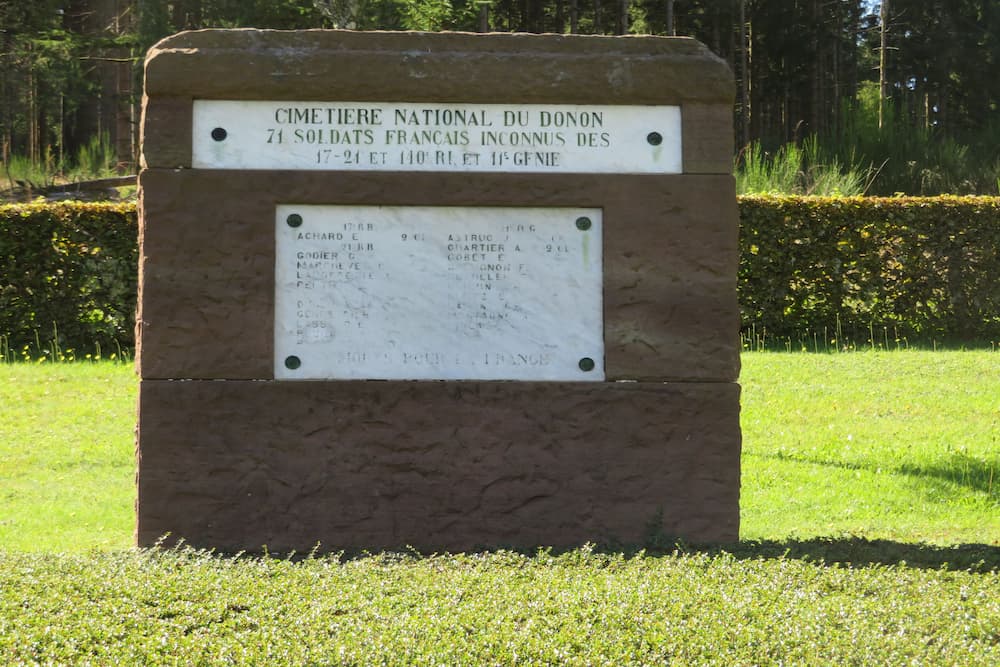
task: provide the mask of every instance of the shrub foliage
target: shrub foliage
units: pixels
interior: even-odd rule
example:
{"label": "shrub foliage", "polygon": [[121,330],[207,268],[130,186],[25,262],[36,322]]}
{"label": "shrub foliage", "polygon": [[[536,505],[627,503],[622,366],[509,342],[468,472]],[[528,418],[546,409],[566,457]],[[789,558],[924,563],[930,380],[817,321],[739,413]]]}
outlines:
{"label": "shrub foliage", "polygon": [[[1000,197],[881,198],[839,197],[749,196],[741,198],[741,252],[739,293],[745,331],[759,338],[790,340],[822,336],[825,345],[872,339],[873,344],[902,338],[912,343],[1000,341]],[[36,203],[0,207],[0,335],[14,355],[26,345],[51,353],[54,347],[81,352],[100,345],[105,349],[132,347],[137,275],[137,231],[135,206],[130,204]]]}
{"label": "shrub foliage", "polygon": [[17,355],[28,345],[33,355],[75,351],[80,355],[99,346],[108,351],[133,345],[138,257],[135,205],[120,203],[37,203],[0,206],[0,329],[8,356]]}
{"label": "shrub foliage", "polygon": [[741,197],[741,229],[740,296],[744,326],[775,337],[794,339],[813,332],[841,344],[873,338],[873,344],[891,340],[972,342],[1000,340],[1000,197],[874,198],[834,198],[775,196]]}

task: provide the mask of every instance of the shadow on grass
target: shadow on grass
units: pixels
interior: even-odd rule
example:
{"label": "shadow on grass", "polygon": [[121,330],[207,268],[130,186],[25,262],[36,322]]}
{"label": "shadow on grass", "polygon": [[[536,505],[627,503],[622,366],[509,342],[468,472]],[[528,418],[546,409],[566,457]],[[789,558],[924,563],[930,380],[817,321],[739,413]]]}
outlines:
{"label": "shadow on grass", "polygon": [[[562,556],[583,550],[592,553],[633,558],[641,554],[645,557],[666,557],[702,554],[712,557],[728,555],[740,560],[763,560],[796,559],[822,566],[860,568],[877,566],[972,572],[977,574],[1000,573],[1000,547],[983,544],[966,544],[946,546],[851,537],[821,537],[805,539],[747,541],[731,544],[693,544],[659,535],[654,537],[645,545],[625,545],[616,542],[596,543],[558,548],[546,546],[528,547],[483,546],[467,553],[484,553],[515,552],[530,558],[542,554]],[[390,550],[381,552],[349,551],[338,553],[341,559],[364,558],[379,554],[393,554],[420,559],[430,555],[412,548],[398,552]]]}
{"label": "shadow on grass", "polygon": [[[560,556],[581,552],[633,558],[640,556],[655,558],[703,554],[710,557],[729,556],[742,560],[781,560],[796,559],[823,566],[859,568],[877,566],[972,572],[977,574],[1000,573],[1000,546],[981,544],[966,544],[946,546],[851,537],[821,537],[806,539],[747,541],[725,544],[693,544],[659,534],[648,536],[646,545],[627,545],[613,541],[561,547],[484,545],[464,553],[483,554],[511,552],[530,558],[540,555]],[[444,551],[423,552],[412,547],[379,550],[343,549],[331,551],[317,544],[312,550],[283,552],[245,550],[237,552],[189,544],[182,540],[170,543],[165,535],[159,545],[141,550],[151,552],[187,552],[204,553],[223,558],[276,558],[295,562],[331,556],[340,561],[380,557],[421,559],[452,552]]]}
{"label": "shadow on grass", "polygon": [[693,546],[678,544],[676,550],[682,553],[702,553],[713,555],[728,553],[739,559],[796,559],[833,566],[861,567],[876,566],[898,566],[911,568],[961,570],[979,573],[1000,572],[1000,547],[983,544],[968,544],[944,546],[850,537],[846,538],[820,538],[809,539],[749,541],[727,546]]}
{"label": "shadow on grass", "polygon": [[1000,458],[985,460],[958,453],[950,455],[947,461],[928,465],[911,465],[905,464],[898,467],[896,471],[908,475],[920,477],[927,477],[963,486],[972,490],[986,494],[991,500],[1000,501]]}
{"label": "shadow on grass", "polygon": [[942,483],[962,486],[972,491],[985,494],[993,501],[1000,501],[1000,458],[983,459],[960,453],[953,453],[945,460],[923,465],[903,464],[895,467],[891,467],[818,459],[805,456],[791,455],[782,453],[768,454],[752,454],[744,452],[744,456],[850,470],[860,470],[905,475],[920,478],[938,485]]}

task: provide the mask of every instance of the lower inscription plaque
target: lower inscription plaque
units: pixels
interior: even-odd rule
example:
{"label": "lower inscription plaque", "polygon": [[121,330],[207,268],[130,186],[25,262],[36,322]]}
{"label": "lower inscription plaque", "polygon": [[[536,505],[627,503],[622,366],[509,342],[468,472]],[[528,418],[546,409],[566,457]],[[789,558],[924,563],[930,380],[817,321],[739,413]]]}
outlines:
{"label": "lower inscription plaque", "polygon": [[278,379],[350,379],[604,381],[602,234],[602,210],[590,208],[555,208],[283,205],[276,210],[275,332],[274,376]]}

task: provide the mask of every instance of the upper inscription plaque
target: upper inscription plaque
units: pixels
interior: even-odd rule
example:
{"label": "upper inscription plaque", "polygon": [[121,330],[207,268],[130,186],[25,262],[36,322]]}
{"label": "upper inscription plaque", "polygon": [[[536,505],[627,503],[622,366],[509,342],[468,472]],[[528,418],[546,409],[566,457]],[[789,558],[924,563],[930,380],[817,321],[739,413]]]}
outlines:
{"label": "upper inscription plaque", "polygon": [[195,100],[193,110],[193,167],[208,169],[343,170],[571,173],[678,173],[682,172],[681,111],[679,106],[605,105],[541,105],[344,102],[304,102]]}
{"label": "upper inscription plaque", "polygon": [[274,375],[279,379],[604,380],[602,236],[601,209],[535,208],[279,205],[276,216],[276,241]]}

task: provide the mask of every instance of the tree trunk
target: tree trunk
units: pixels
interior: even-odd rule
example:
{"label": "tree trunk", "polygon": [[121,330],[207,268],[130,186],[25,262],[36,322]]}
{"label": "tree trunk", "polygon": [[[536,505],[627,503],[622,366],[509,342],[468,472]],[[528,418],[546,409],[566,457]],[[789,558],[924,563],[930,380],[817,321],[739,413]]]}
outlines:
{"label": "tree trunk", "polygon": [[[714,53],[721,56],[724,56],[724,52],[721,44],[721,33],[720,26],[722,19],[720,11],[717,6],[712,14],[711,31],[711,47]],[[732,66],[731,58],[727,58]]]}
{"label": "tree trunk", "polygon": [[485,33],[489,32],[489,4],[484,2],[480,4],[478,32],[481,33]]}
{"label": "tree trunk", "polygon": [[826,69],[826,34],[823,28],[825,21],[821,13],[819,0],[811,0],[811,21],[814,32],[814,48],[810,79],[811,83],[808,134],[819,134],[823,131],[825,112],[823,81]]}
{"label": "tree trunk", "polygon": [[0,158],[6,166],[9,161],[12,149],[13,133],[13,97],[15,88],[11,83],[11,74],[14,70],[14,60],[12,55],[13,45],[13,35],[8,31],[2,31],[2,38],[3,50],[0,54],[0,127],[2,127],[2,136],[0,136]]}
{"label": "tree trunk", "polygon": [[888,94],[887,74],[886,70],[887,66],[887,43],[889,10],[889,0],[882,0],[880,10],[880,52],[879,75],[879,95],[878,126],[880,130],[884,127],[884,117],[886,101]]}
{"label": "tree trunk", "polygon": [[831,110],[832,116],[830,123],[834,136],[840,139],[840,111],[841,89],[840,76],[841,54],[841,43],[845,30],[841,3],[835,3],[835,23],[833,34],[832,79],[832,98],[833,102]]}
{"label": "tree trunk", "polygon": [[617,26],[619,35],[624,35],[628,33],[629,29],[629,0],[619,0],[619,8]]}
{"label": "tree trunk", "polygon": [[28,148],[28,157],[30,162],[36,163],[38,159],[37,112],[36,104],[37,96],[34,74],[34,67],[30,57],[30,53],[31,49],[29,47],[29,59],[27,73],[27,100],[28,116],[27,120]]}
{"label": "tree trunk", "polygon": [[[124,171],[132,170],[137,154],[137,118],[134,94],[134,76],[132,54],[127,47],[86,48],[87,76],[96,93],[81,104],[73,118],[69,119],[66,135],[67,154],[74,155],[91,140],[109,141],[115,164]],[[132,32],[136,0],[77,0],[70,5],[65,20],[67,29],[86,38],[99,39],[112,38]],[[176,3],[174,10],[184,13],[191,11],[191,3]]]}
{"label": "tree trunk", "polygon": [[175,28],[180,29],[196,29],[202,27],[202,5],[201,0],[177,0],[173,5],[173,12],[172,21]]}
{"label": "tree trunk", "polygon": [[750,141],[751,100],[751,91],[749,67],[750,63],[750,57],[746,16],[746,0],[739,0],[740,66],[740,97],[741,115],[740,134],[740,147],[747,146]]}

